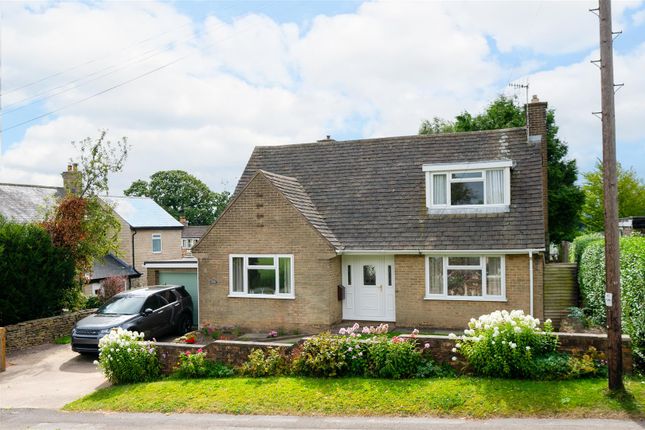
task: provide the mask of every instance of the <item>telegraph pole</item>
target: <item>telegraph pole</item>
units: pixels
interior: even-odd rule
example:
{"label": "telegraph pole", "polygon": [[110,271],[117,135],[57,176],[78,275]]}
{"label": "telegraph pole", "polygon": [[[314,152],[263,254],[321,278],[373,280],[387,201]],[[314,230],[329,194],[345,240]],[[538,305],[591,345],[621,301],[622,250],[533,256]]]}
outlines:
{"label": "telegraph pole", "polygon": [[602,124],[603,156],[603,176],[605,231],[606,296],[605,301],[607,312],[609,389],[613,391],[623,390],[623,372],[621,322],[621,302],[618,217],[616,152],[615,133],[615,112],[614,97],[615,91],[613,67],[613,37],[611,17],[611,0],[599,0],[599,6],[598,10],[600,33],[600,52]]}

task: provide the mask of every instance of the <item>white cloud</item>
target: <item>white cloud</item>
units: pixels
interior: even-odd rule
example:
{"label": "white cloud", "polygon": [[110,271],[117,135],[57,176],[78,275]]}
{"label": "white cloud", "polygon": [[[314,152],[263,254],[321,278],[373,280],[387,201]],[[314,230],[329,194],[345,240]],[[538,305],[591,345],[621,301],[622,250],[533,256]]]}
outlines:
{"label": "white cloud", "polygon": [[[79,64],[65,74],[5,95],[4,106],[32,96],[50,87],[93,74],[112,73],[81,86],[67,86],[68,91],[44,102],[44,110],[54,110],[183,57],[179,62],[122,87],[63,110],[51,120],[29,127],[23,138],[2,155],[0,177],[1,181],[60,184],[59,173],[74,153],[69,141],[97,135],[99,129],[108,128],[113,139],[126,135],[133,146],[125,170],[112,179],[113,190],[120,191],[134,180],[163,169],[184,169],[199,176],[215,189],[232,189],[254,145],[312,141],[326,136],[380,136],[415,133],[421,120],[435,116],[449,118],[465,109],[476,113],[505,86],[510,72],[513,77],[543,69],[531,77],[531,90],[556,108],[562,136],[585,167],[597,153],[584,146],[597,141],[599,122],[588,112],[599,109],[597,70],[583,58],[570,65],[548,70],[548,55],[525,55],[510,66],[492,51],[486,37],[492,37],[501,51],[539,53],[581,53],[587,57],[597,38],[597,19],[586,12],[587,3],[545,3],[538,6],[531,2],[468,4],[376,1],[362,4],[355,13],[315,17],[304,29],[295,24],[280,24],[265,15],[249,14],[226,23],[213,15],[197,23],[164,2],[57,3],[28,7],[12,5],[3,13],[4,87],[13,88]],[[631,142],[644,142],[645,134],[639,127],[645,91],[639,72],[645,68],[643,47],[616,58],[616,80],[625,80],[627,88],[618,95],[619,137]],[[634,4],[614,2],[617,20],[625,19]],[[10,126],[15,117],[7,113],[3,125]]]}

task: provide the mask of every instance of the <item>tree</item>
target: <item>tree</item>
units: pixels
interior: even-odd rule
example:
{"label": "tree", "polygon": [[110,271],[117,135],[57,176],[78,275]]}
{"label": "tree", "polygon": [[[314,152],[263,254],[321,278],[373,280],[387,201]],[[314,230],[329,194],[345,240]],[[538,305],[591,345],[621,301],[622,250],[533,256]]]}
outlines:
{"label": "tree", "polygon": [[[582,188],[585,196],[585,200],[582,210],[582,220],[587,230],[592,231],[604,231],[604,211],[603,170],[601,161],[597,161],[595,170],[583,174],[585,182]],[[619,217],[640,216],[645,216],[645,181],[637,176],[636,172],[632,169],[624,170],[619,163],[617,167],[618,185],[618,197]]]}
{"label": "tree", "polygon": [[206,184],[194,176],[182,170],[158,171],[150,176],[150,182],[139,180],[134,181],[124,194],[128,196],[145,196],[151,198],[178,220],[180,216],[184,215],[190,224],[199,225],[207,225],[213,223],[226,206],[228,202],[230,194],[226,191],[219,193],[211,191]]}
{"label": "tree", "polygon": [[70,300],[78,295],[79,286],[75,273],[75,261],[64,249],[55,246],[46,230],[40,225],[19,223],[3,220],[0,216],[0,326],[8,325],[23,321],[56,315],[64,308],[69,306]]}
{"label": "tree", "polygon": [[[559,139],[554,110],[550,109],[547,113],[548,211],[549,237],[552,242],[558,243],[564,240],[571,240],[576,236],[579,226],[579,215],[584,199],[584,195],[580,188],[575,184],[578,172],[575,160],[566,160],[568,149],[566,143]],[[474,116],[466,111],[456,116],[454,122],[444,120],[436,117],[431,121],[423,121],[419,130],[419,134],[429,134],[445,132],[461,132],[519,127],[524,127],[526,123],[526,114],[524,109],[518,105],[517,99],[501,95],[486,108],[484,113]]]}
{"label": "tree", "polygon": [[76,271],[80,281],[84,281],[85,275],[91,271],[94,259],[102,257],[110,253],[119,254],[118,232],[120,231],[120,224],[112,209],[100,199],[99,194],[108,194],[108,175],[121,170],[127,157],[128,147],[126,138],[113,142],[106,139],[107,131],[101,131],[97,139],[87,138],[77,143],[71,142],[79,150],[80,170],[79,179],[81,183],[79,195],[68,193],[46,216],[43,226],[49,233],[55,246],[65,250],[75,261]]}

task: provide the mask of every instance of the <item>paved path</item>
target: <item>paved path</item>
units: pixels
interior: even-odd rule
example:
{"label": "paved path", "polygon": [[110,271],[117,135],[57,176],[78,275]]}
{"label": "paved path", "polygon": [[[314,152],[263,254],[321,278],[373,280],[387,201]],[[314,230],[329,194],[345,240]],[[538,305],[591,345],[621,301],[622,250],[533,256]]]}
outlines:
{"label": "paved path", "polygon": [[89,356],[83,356],[71,351],[70,345],[55,345],[51,344],[33,348],[17,353],[13,353],[7,357],[8,365],[6,371],[0,373],[0,408],[59,408],[72,401],[92,392],[96,389],[108,383],[93,363],[96,357]]}
{"label": "paved path", "polygon": [[156,430],[189,428],[208,429],[272,429],[328,429],[405,430],[423,430],[427,429],[440,430],[520,430],[529,429],[552,430],[592,430],[601,429],[632,430],[645,428],[645,422],[638,423],[630,421],[602,420],[502,419],[484,421],[459,419],[415,418],[350,418],[316,417],[240,416],[207,414],[113,413],[68,413],[43,409],[16,409],[14,410],[0,410],[0,426],[3,430],[24,429],[61,429],[66,430],[89,429],[125,429],[152,428]]}

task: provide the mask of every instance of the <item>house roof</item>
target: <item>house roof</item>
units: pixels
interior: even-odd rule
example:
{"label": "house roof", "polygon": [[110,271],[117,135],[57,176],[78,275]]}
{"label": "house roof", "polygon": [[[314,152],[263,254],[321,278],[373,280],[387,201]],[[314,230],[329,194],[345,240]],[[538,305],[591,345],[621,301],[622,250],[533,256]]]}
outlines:
{"label": "house roof", "polygon": [[63,187],[56,187],[18,184],[0,183],[0,214],[7,219],[23,223],[40,221],[43,219],[44,211],[60,197],[64,196],[65,192]]}
{"label": "house roof", "polygon": [[341,245],[327,225],[324,219],[317,210],[310,197],[297,179],[262,170],[258,173],[263,175],[277,188],[278,188],[291,204],[295,206],[313,227],[336,248],[339,248]]}
{"label": "house roof", "polygon": [[200,239],[206,232],[210,226],[208,225],[198,225],[192,226],[184,226],[182,232],[182,238],[195,238]]}
{"label": "house roof", "polygon": [[137,228],[183,228],[182,224],[174,218],[153,200],[147,197],[106,196],[100,199],[102,199],[113,207],[114,211],[132,227]]}
{"label": "house roof", "polygon": [[108,254],[102,258],[94,260],[93,269],[91,276],[91,281],[94,282],[113,276],[126,276],[129,278],[140,277],[142,273],[140,273],[122,260],[112,254]]}
{"label": "house roof", "polygon": [[[446,133],[423,136],[407,136],[387,138],[256,147],[239,181],[234,196],[238,195],[258,172],[262,171],[324,236],[332,235],[342,250],[431,250],[539,249],[544,247],[544,216],[542,208],[542,194],[541,155],[539,145],[527,143],[526,128],[516,128],[464,133]],[[428,214],[425,199],[425,175],[422,169],[423,164],[476,162],[484,160],[512,160],[511,179],[511,207],[509,212],[482,214]]]}

